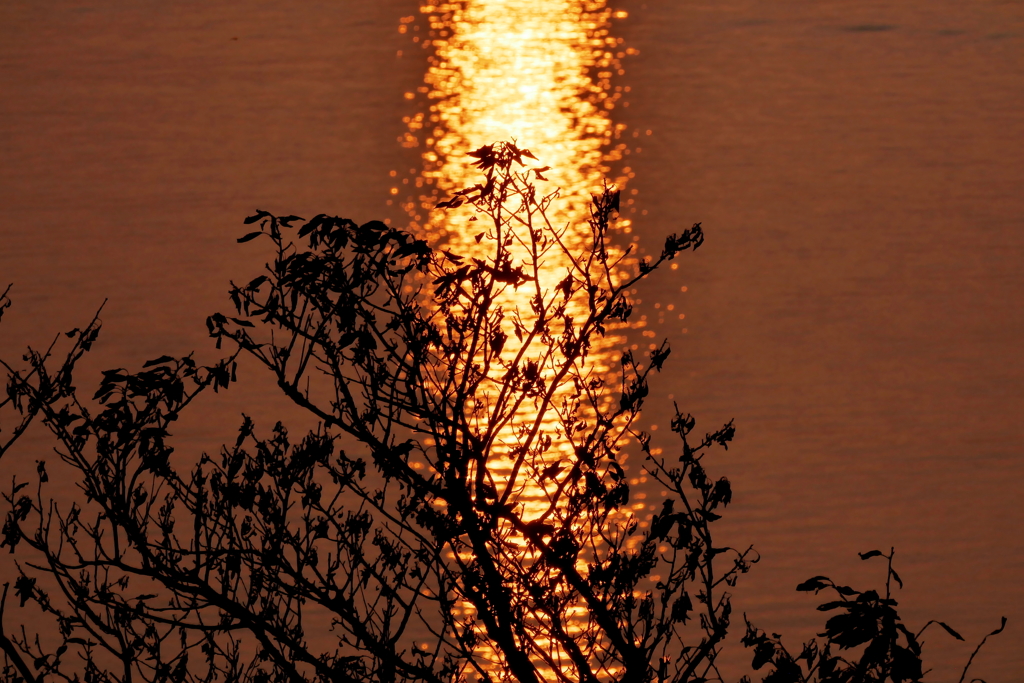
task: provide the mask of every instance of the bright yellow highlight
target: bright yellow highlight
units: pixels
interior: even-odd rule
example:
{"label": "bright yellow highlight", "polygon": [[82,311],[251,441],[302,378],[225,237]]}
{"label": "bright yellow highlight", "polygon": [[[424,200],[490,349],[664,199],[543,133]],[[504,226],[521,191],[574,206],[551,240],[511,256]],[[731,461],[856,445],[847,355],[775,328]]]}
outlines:
{"label": "bright yellow highlight", "polygon": [[[612,18],[626,18],[626,12],[612,12],[603,0],[472,0],[425,5],[422,10],[428,21],[416,34],[433,53],[420,93],[426,96],[426,110],[405,119],[409,130],[400,140],[404,147],[422,148],[423,171],[415,183],[423,192],[401,204],[412,220],[411,229],[428,235],[458,255],[486,258],[494,242],[477,239],[489,222],[467,206],[450,210],[434,210],[435,203],[483,180],[468,152],[500,140],[515,140],[518,147],[535,153],[537,160],[524,159],[541,196],[559,190],[560,196],[548,209],[546,218],[556,230],[570,226],[563,240],[574,252],[589,232],[591,194],[601,194],[612,162],[620,160],[626,145],[615,142],[626,126],[612,122],[611,113],[620,102],[623,88],[613,88],[611,79],[622,72],[619,60],[628,52],[610,32]],[[555,484],[532,477],[515,494],[525,522],[546,511]],[[587,362],[595,376],[607,376],[617,360],[624,338],[611,332],[604,340],[596,340]],[[569,262],[547,262],[541,276],[543,288],[549,291],[565,276]],[[530,287],[509,293],[509,301],[497,302],[507,310],[517,308],[528,318]],[[557,438],[549,452],[552,465],[573,458],[570,445]],[[486,464],[495,478],[509,477],[512,460],[499,456]],[[499,654],[484,647],[480,652],[499,680],[504,678]],[[514,424],[495,453],[511,451]],[[554,412],[545,418],[545,431],[557,436]],[[621,190],[632,175],[628,166],[614,183]],[[617,223],[623,234],[630,233],[630,220],[621,217]],[[553,649],[551,656],[561,666],[566,654]],[[412,22],[403,17],[400,32],[413,31]],[[537,419],[524,410],[521,425]],[[555,680],[554,672],[541,666],[545,677]]]}
{"label": "bright yellow highlight", "polygon": [[[479,180],[465,153],[498,140],[515,139],[519,147],[532,150],[540,159],[534,167],[548,167],[537,180],[540,192],[561,188],[562,199],[549,217],[554,225],[574,224],[585,228],[591,193],[599,190],[610,169],[607,162],[619,159],[623,146],[610,150],[616,131],[610,115],[622,95],[611,88],[611,76],[621,70],[617,56],[622,40],[610,35],[611,10],[602,2],[571,0],[480,0],[425,6],[433,55],[425,80],[430,110],[409,120],[409,129],[425,145],[423,178],[438,194],[422,196],[409,213],[427,216],[440,195],[446,196]],[[448,239],[471,254],[475,244],[466,240],[470,227],[449,214],[444,221],[430,221],[429,231],[444,223]],[[625,178],[615,180],[620,189]]]}

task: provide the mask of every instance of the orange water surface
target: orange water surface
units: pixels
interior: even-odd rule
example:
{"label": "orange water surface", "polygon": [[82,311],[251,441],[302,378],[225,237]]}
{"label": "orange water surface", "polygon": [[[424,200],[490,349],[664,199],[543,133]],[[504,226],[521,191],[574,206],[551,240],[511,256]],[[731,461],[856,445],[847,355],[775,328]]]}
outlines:
{"label": "orange water surface", "polygon": [[[908,0],[902,3],[789,0],[774,2],[580,1],[458,3],[459,16],[404,0],[355,3],[51,1],[8,0],[0,6],[0,288],[12,281],[15,304],[0,327],[0,352],[5,358],[84,322],[106,297],[104,334],[78,385],[98,380],[98,370],[194,350],[213,359],[202,320],[227,307],[226,281],[251,276],[266,258],[256,245],[235,245],[241,219],[255,208],[304,215],[327,212],[363,221],[381,217],[457,242],[462,231],[439,232],[431,200],[466,183],[465,149],[511,135],[541,159],[566,198],[558,220],[577,221],[589,192],[606,176],[627,189],[619,240],[656,251],[664,235],[702,220],[708,242],[639,292],[642,326],[623,332],[631,346],[668,336],[675,351],[650,398],[644,426],[664,437],[672,398],[709,430],[735,417],[739,438],[717,461],[736,491],[722,531],[735,545],[755,544],[764,558],[736,589],[735,608],[794,645],[823,626],[814,598],[792,590],[803,579],[821,573],[860,587],[883,578],[855,553],[894,545],[906,588],[898,596],[910,625],[941,618],[966,636],[966,645],[931,632],[925,649],[937,680],[956,679],[974,644],[1006,615],[1011,623],[981,653],[971,674],[992,681],[1023,680],[1024,645],[1024,115],[1024,5],[998,1]],[[210,450],[231,437],[241,409],[265,422],[295,416],[253,370],[235,391],[212,398],[179,428],[179,452]],[[3,475],[34,462],[41,437],[0,463]],[[748,655],[740,650],[725,669],[738,675]]]}

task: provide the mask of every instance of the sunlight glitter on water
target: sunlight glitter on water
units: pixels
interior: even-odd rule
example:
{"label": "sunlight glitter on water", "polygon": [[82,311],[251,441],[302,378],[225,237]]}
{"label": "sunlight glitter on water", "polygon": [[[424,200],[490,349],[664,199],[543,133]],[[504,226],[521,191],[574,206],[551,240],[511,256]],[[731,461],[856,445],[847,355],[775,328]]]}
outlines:
{"label": "sunlight glitter on water", "polygon": [[[432,51],[425,79],[427,108],[409,120],[410,138],[423,147],[423,170],[417,182],[426,192],[404,206],[414,219],[413,228],[445,242],[450,250],[460,255],[486,257],[492,243],[475,241],[481,229],[468,208],[443,212],[433,208],[437,201],[481,180],[468,152],[495,141],[515,139],[520,148],[533,150],[539,160],[530,166],[541,171],[534,178],[539,193],[560,192],[546,217],[555,228],[569,226],[565,242],[576,252],[589,235],[588,221],[592,194],[602,191],[613,163],[619,160],[626,145],[615,142],[626,126],[613,122],[611,114],[623,95],[613,90],[612,77],[622,74],[623,40],[610,34],[612,18],[625,18],[625,12],[614,12],[602,1],[560,0],[481,0],[423,5]],[[607,374],[625,339],[612,332],[597,343],[589,359],[593,372]],[[547,260],[541,274],[543,288],[551,290],[567,271],[569,261]],[[523,288],[499,304],[529,312],[529,293]],[[521,492],[543,509],[541,489]],[[621,218],[616,226],[623,234],[631,231],[629,219]],[[613,182],[623,190],[629,175],[627,170]],[[493,463],[495,474],[508,467],[508,460]],[[566,455],[568,443],[552,450]]]}
{"label": "sunlight glitter on water", "polygon": [[[591,193],[599,190],[610,169],[609,162],[617,161],[626,145],[612,146],[617,133],[625,128],[612,122],[611,114],[622,94],[612,90],[612,77],[621,74],[622,39],[610,35],[612,12],[604,2],[481,0],[424,6],[433,53],[425,78],[428,109],[409,119],[410,131],[424,148],[422,181],[434,194],[422,195],[411,209],[427,215],[427,232],[438,233],[439,218],[428,214],[437,197],[473,184],[479,177],[465,153],[494,141],[512,139],[538,156],[548,182],[539,181],[541,191],[560,188],[563,200],[550,218],[555,225],[585,225]],[[452,225],[448,215],[445,236],[469,253],[472,249],[464,223]],[[622,220],[619,227],[628,232],[629,220]],[[621,189],[627,177],[615,178]]]}
{"label": "sunlight glitter on water", "polygon": [[[426,96],[422,112],[404,119],[409,128],[402,144],[422,149],[423,170],[414,183],[423,193],[400,204],[412,219],[411,228],[441,242],[455,254],[486,258],[494,242],[477,239],[488,220],[475,222],[471,206],[442,212],[433,207],[438,201],[481,180],[468,152],[500,140],[512,140],[538,157],[527,166],[537,171],[531,178],[540,194],[559,193],[545,217],[556,230],[568,226],[564,239],[571,251],[578,252],[588,240],[591,197],[613,181],[621,191],[632,174],[627,166],[616,179],[608,179],[612,163],[621,160],[625,144],[617,143],[626,126],[613,122],[612,112],[621,102],[624,86],[613,86],[613,78],[624,74],[619,61],[629,53],[611,32],[613,18],[625,18],[625,12],[613,12],[604,1],[558,0],[480,0],[424,5],[421,10],[426,19],[414,41],[426,41],[433,50],[420,92]],[[555,486],[534,467],[516,479],[513,498],[526,522],[548,512]],[[515,448],[517,426],[534,422],[538,416],[525,409],[499,438],[486,467],[497,482],[506,484],[513,475],[510,454]],[[595,343],[587,362],[595,376],[607,377],[615,365],[625,340],[621,332],[612,331]],[[572,456],[572,444],[563,439],[553,410],[542,421],[542,429],[555,439],[540,465],[552,465]],[[570,263],[559,253],[546,262],[540,274],[541,286],[549,292],[564,277]],[[519,309],[528,318],[532,291],[526,286],[498,302],[505,310]],[[619,218],[616,241],[629,243],[630,220]],[[485,649],[481,653],[500,677],[500,656]],[[508,540],[530,554],[522,537],[510,536]],[[413,28],[414,17],[406,17],[400,29],[404,34]],[[551,654],[556,662],[565,654],[553,650]],[[619,277],[632,265],[623,261]],[[513,255],[523,259],[525,251]]]}

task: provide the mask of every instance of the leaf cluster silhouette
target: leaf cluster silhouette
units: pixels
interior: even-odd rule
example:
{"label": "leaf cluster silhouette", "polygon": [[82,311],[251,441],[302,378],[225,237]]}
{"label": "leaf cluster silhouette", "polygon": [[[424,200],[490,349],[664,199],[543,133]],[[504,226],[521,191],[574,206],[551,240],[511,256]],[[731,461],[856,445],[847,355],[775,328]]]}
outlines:
{"label": "leaf cluster silhouette", "polygon": [[[260,211],[244,220],[251,228],[238,242],[263,241],[271,255],[262,274],[229,290],[234,312],[209,316],[207,331],[227,356],[211,364],[163,355],[137,370],[107,370],[90,401],[80,397],[73,380],[76,366],[98,339],[100,315],[43,351],[27,351],[22,369],[8,364],[0,457],[38,420],[57,438],[61,469],[74,475],[83,500],[53,499],[45,462],[38,459],[35,481],[12,481],[1,543],[17,560],[0,602],[0,642],[8,681],[423,681],[695,682],[721,679],[716,664],[732,621],[729,588],[758,560],[754,551],[715,546],[711,530],[733,498],[731,483],[708,470],[713,449],[727,448],[736,433],[732,422],[701,437],[692,416],[676,408],[673,455],[666,457],[636,425],[653,374],[661,371],[671,351],[665,342],[642,355],[623,349],[614,374],[594,368],[593,355],[632,314],[629,292],[640,280],[705,239],[700,223],[668,238],[657,257],[638,260],[611,240],[620,195],[609,187],[594,196],[587,226],[554,227],[547,218],[558,193],[542,195],[532,183],[547,167],[527,168],[533,154],[505,141],[473,151],[484,180],[438,204],[440,210],[473,212],[478,254],[455,254],[386,224],[319,215],[310,220]],[[900,624],[890,593],[857,592],[818,576],[798,589],[836,591],[822,646],[809,643],[799,657],[748,623],[744,644],[754,650],[753,668],[773,667],[765,681],[916,681],[922,677],[919,637]],[[230,388],[242,356],[267,369],[284,395],[315,418],[319,426],[296,439],[281,422],[266,429],[245,415],[234,439],[215,454],[190,458],[174,451],[171,427],[202,393]],[[630,466],[659,482],[665,500],[649,522],[631,511]],[[21,609],[34,604],[55,632],[41,637],[3,623],[10,584]],[[861,659],[847,663],[831,653],[867,643]],[[0,295],[0,317],[11,302]]]}

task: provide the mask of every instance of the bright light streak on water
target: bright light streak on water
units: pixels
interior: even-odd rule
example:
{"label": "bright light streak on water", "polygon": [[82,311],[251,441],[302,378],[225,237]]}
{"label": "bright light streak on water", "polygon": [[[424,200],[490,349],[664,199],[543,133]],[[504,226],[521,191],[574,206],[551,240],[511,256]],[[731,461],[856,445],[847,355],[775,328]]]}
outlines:
{"label": "bright light streak on water", "polygon": [[[413,39],[429,41],[432,52],[421,92],[427,96],[424,111],[407,119],[406,147],[422,147],[423,171],[414,183],[424,193],[401,204],[413,220],[412,228],[443,242],[455,254],[485,258],[494,242],[476,239],[489,221],[475,222],[471,206],[442,212],[433,208],[438,201],[482,180],[467,152],[500,140],[515,140],[520,148],[531,150],[539,159],[528,166],[541,172],[534,176],[539,194],[560,191],[546,217],[555,228],[568,227],[564,243],[577,252],[588,238],[591,195],[601,193],[613,163],[621,159],[625,144],[616,143],[625,127],[611,117],[625,90],[612,79],[622,74],[623,40],[612,35],[612,19],[626,17],[624,12],[614,13],[603,1],[557,0],[481,0],[423,6],[427,31]],[[538,518],[546,509],[555,485],[535,472],[517,480],[515,495],[525,520]],[[587,362],[592,373],[609,379],[625,339],[613,330],[593,348]],[[531,423],[538,417],[527,409],[503,435],[487,467],[497,481],[507,480],[513,462],[504,455],[515,447],[515,424]],[[572,456],[572,445],[561,438],[553,411],[544,420],[543,429],[556,440],[542,466]],[[545,262],[540,276],[542,287],[550,293],[571,265],[560,253]],[[505,300],[497,302],[507,310],[518,308],[527,318],[533,289],[528,286],[508,292]],[[631,225],[627,217],[618,220],[616,241],[628,244]],[[496,675],[502,675],[497,653],[481,650],[481,655],[493,661]],[[613,182],[622,190],[631,174],[627,166]],[[414,26],[411,16],[402,22],[402,33]],[[566,656],[552,647],[551,656],[557,661]],[[574,317],[586,316],[585,311],[575,310]]]}

